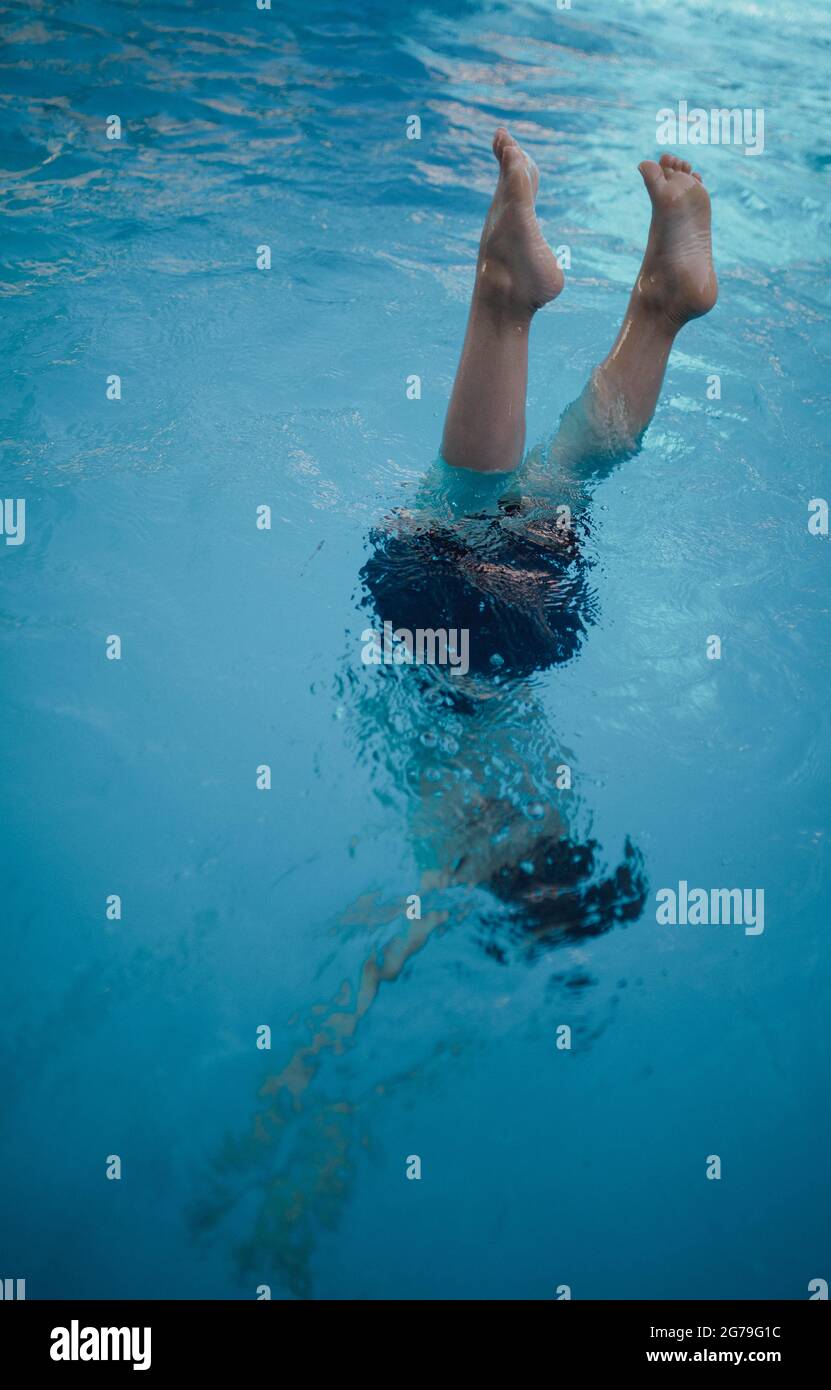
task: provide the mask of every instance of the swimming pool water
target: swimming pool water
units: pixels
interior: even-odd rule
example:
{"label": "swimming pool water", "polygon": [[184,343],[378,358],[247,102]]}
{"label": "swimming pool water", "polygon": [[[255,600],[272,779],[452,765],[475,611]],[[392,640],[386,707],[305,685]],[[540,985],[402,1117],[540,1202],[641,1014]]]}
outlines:
{"label": "swimming pool water", "polygon": [[[2,544],[3,916],[0,1018],[3,1064],[1,1268],[36,1297],[252,1298],[267,1284],[274,1298],[551,1298],[566,1284],[575,1298],[806,1298],[809,1280],[828,1276],[827,1152],[829,539],[808,532],[809,500],[828,497],[828,6],[645,0],[393,3],[98,3],[5,5],[2,74],[4,497],[26,499],[26,542]],[[765,152],[702,145],[695,158],[712,193],[720,304],[681,335],[644,448],[596,487],[585,548],[591,618],[569,660],[532,673],[475,717],[380,678],[359,660],[372,532],[394,508],[411,506],[435,456],[464,326],[479,230],[495,179],[490,137],[505,122],[541,166],[540,217],[551,244],[571,248],[564,294],[532,328],[528,443],[548,436],[616,335],[649,223],[636,163],[656,154],[656,111],[679,102],[765,110]],[[505,806],[534,825],[542,780],[564,761],[574,770],[571,835],[596,846],[596,882],[628,865],[639,910],[587,931],[528,937],[503,896],[441,880],[460,844],[499,836]],[[654,894],[680,883],[765,889],[765,930],[658,925]],[[449,777],[484,805],[481,834],[448,790]],[[422,921],[406,918],[407,897],[423,893]],[[707,1156],[721,1156],[722,1180],[706,1180]],[[121,1181],[106,1180],[109,1155],[122,1158]]]}

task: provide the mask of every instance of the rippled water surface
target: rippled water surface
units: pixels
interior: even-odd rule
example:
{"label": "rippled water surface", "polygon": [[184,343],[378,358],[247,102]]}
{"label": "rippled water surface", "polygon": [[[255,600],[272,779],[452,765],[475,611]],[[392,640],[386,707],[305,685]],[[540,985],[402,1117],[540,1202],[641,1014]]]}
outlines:
{"label": "rippled water surface", "polygon": [[[566,1284],[576,1297],[806,1297],[809,1279],[828,1275],[827,1150],[829,541],[808,532],[808,501],[828,495],[828,5],[602,0],[436,3],[113,3],[4,5],[0,111],[2,190],[3,497],[26,498],[26,543],[2,545],[3,917],[0,1017],[6,1095],[0,1131],[3,1275],[26,1277],[28,1297],[251,1297],[266,1283],[276,1298],[552,1298]],[[712,195],[720,304],[680,337],[644,448],[596,487],[570,584],[581,615],[558,657],[512,679],[485,674],[465,701],[448,678],[417,683],[361,664],[368,581],[384,516],[413,505],[433,462],[460,345],[478,238],[494,179],[490,137],[505,122],[541,166],[540,216],[551,244],[572,249],[565,292],[532,329],[528,442],[547,437],[613,340],[643,248],[649,213],[635,165],[656,153],[656,110],[679,101],[765,109],[765,153],[704,146],[695,155]],[[678,884],[765,889],[765,929],[658,926],[654,894]],[[555,812],[553,778],[563,765],[574,775]],[[122,1182],[105,1180],[108,1155],[122,1157]],[[722,1181],[705,1180],[707,1156],[721,1156]],[[123,639],[121,662],[104,657],[111,634]],[[421,1182],[404,1177],[410,1155],[422,1159]],[[421,920],[403,907],[421,893]]]}

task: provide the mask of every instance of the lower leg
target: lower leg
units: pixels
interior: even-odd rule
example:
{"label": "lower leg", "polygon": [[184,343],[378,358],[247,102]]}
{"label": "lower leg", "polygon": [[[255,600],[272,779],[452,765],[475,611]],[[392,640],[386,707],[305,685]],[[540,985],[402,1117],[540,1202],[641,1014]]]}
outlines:
{"label": "lower leg", "polygon": [[533,207],[539,178],[536,167],[506,131],[498,130],[492,147],[501,167],[497,189],[485,223],[480,244],[474,290],[464,344],[445,423],[441,452],[447,464],[482,472],[514,470],[522,458],[525,438],[525,410],[529,331],[534,312],[561,291],[563,274],[542,236]]}

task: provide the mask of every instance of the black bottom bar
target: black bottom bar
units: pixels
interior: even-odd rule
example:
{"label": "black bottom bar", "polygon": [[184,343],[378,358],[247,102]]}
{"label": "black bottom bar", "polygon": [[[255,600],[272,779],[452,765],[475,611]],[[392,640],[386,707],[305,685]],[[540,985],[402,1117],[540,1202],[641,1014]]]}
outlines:
{"label": "black bottom bar", "polygon": [[[408,1381],[422,1365],[426,1376],[457,1362],[472,1371],[480,1364],[492,1374],[504,1360],[515,1375],[541,1361],[553,1369],[654,1371],[669,1366],[772,1366],[788,1373],[822,1367],[827,1358],[829,1323],[823,1302],[610,1302],[569,1301],[486,1304],[463,1302],[417,1304],[383,1303],[383,1316],[370,1315],[363,1303],[211,1302],[41,1302],[26,1300],[0,1303],[0,1347],[4,1369],[14,1362],[24,1370],[71,1375],[74,1368],[88,1378],[100,1371],[167,1375],[174,1373],[280,1372],[318,1368],[329,1356],[341,1368],[354,1364],[357,1370],[389,1345],[404,1361]],[[395,1362],[384,1361],[386,1375],[394,1374]],[[476,1309],[488,1319],[479,1327]],[[490,1309],[501,1308],[496,1322]]]}

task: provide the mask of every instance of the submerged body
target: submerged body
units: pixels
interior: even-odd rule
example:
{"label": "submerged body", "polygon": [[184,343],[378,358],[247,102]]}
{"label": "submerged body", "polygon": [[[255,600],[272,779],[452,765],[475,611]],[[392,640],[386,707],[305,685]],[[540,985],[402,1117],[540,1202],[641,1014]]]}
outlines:
{"label": "submerged body", "polygon": [[[635,450],[650,418],[677,323],[670,315],[694,316],[714,290],[697,242],[690,273],[703,292],[683,306],[684,276],[668,275],[667,238],[656,231],[617,345],[561,420],[555,439],[523,458],[528,327],[534,310],[558,292],[563,282],[532,213],[537,175],[513,141],[500,132],[495,143],[501,178],[483,237],[470,321],[445,428],[442,452],[412,502],[375,527],[360,578],[364,605],[373,614],[375,630],[467,630],[469,662],[464,674],[440,664],[347,665],[359,755],[387,770],[379,794],[385,807],[397,795],[403,801],[419,876],[402,924],[402,900],[362,894],[340,920],[351,928],[396,922],[395,935],[367,946],[354,991],[347,980],[338,994],[308,1011],[307,1035],[285,1065],[263,1084],[255,1140],[281,1138],[327,1054],[340,1057],[383,990],[399,979],[438,930],[468,930],[490,959],[503,964],[569,945],[568,974],[553,972],[551,982],[582,986],[585,979],[583,941],[642,915],[647,889],[641,854],[628,837],[609,859],[595,835],[572,752],[559,743],[545,699],[548,672],[575,659],[597,616],[591,581],[591,486]],[[339,1183],[352,1107],[321,1097],[308,1109],[312,1125],[302,1133],[302,1174],[307,1172],[310,1143],[320,1171]],[[271,1182],[258,1229],[288,1235],[284,1259],[297,1292],[306,1295],[307,1277],[296,1237],[300,1181]],[[643,167],[644,178],[677,185],[652,197],[685,197],[695,178],[665,163]],[[693,193],[675,231],[707,212],[706,200]],[[661,282],[669,287],[664,308],[655,297]]]}

